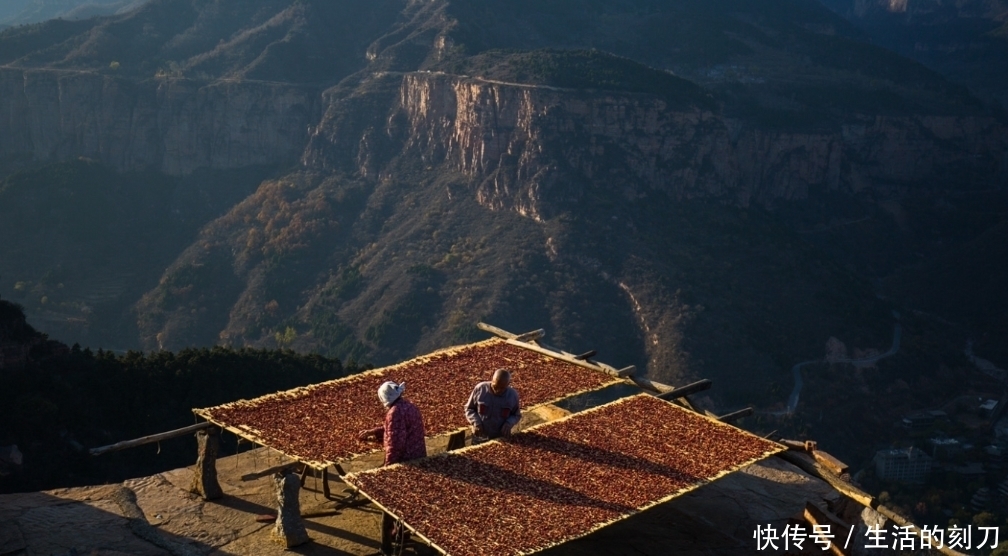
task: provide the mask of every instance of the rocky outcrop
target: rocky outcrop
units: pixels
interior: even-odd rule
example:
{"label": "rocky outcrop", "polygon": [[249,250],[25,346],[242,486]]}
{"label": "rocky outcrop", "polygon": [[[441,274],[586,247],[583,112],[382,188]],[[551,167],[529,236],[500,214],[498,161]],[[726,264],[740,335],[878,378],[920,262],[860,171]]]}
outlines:
{"label": "rocky outcrop", "polygon": [[[265,448],[222,459],[219,468],[229,504],[210,503],[191,496],[185,488],[192,476],[192,468],[182,468],[113,485],[0,495],[0,550],[13,554],[82,554],[103,553],[160,556],[171,554],[281,555],[289,552],[270,543],[271,527],[264,527],[248,512],[264,510],[263,501],[271,498],[273,483],[268,476],[277,459]],[[590,536],[565,543],[545,553],[553,556],[627,554],[627,545],[644,554],[674,553],[689,556],[724,556],[752,553],[754,528],[772,526],[779,532],[809,501],[823,507],[838,503],[841,495],[824,482],[783,461],[772,457],[685,495],[608,526]],[[373,507],[353,505],[335,513],[322,502],[316,483],[310,478],[300,493],[300,507],[312,514],[312,534],[316,552],[373,553],[380,536]],[[357,460],[348,464],[354,472],[381,465],[381,460]],[[818,554],[820,547],[809,540],[808,545]]]}
{"label": "rocky outcrop", "polygon": [[297,85],[248,81],[222,81],[207,82],[170,78],[156,78],[139,82],[91,72],[8,68],[0,69],[0,156],[26,156],[38,161],[57,161],[80,156],[99,160],[123,171],[151,168],[173,175],[184,175],[200,168],[225,169],[294,162],[304,147],[308,125],[317,119],[318,90]]}
{"label": "rocky outcrop", "polygon": [[665,100],[647,95],[559,90],[555,88],[493,82],[433,73],[414,73],[403,77],[398,105],[394,109],[405,121],[406,130],[394,129],[399,119],[391,116],[389,135],[404,134],[405,148],[418,151],[430,163],[443,162],[476,178],[478,200],[487,207],[512,209],[537,217],[543,213],[542,198],[555,200],[578,193],[565,186],[571,179],[599,183],[621,189],[630,197],[660,189],[675,198],[719,197],[744,205],[805,198],[813,189],[858,192],[871,187],[903,187],[924,182],[957,178],[956,168],[974,168],[976,173],[1003,180],[1008,149],[1002,124],[992,117],[884,116],[852,116],[847,123],[806,131],[769,128],[699,109],[673,109]]}

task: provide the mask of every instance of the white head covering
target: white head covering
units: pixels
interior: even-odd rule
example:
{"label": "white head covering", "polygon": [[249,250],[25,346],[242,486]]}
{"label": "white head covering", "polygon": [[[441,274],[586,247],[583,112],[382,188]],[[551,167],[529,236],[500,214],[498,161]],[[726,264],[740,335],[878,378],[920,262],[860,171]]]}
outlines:
{"label": "white head covering", "polygon": [[405,382],[398,384],[392,381],[386,381],[378,388],[378,397],[385,406],[389,406],[399,398],[405,390],[406,384]]}

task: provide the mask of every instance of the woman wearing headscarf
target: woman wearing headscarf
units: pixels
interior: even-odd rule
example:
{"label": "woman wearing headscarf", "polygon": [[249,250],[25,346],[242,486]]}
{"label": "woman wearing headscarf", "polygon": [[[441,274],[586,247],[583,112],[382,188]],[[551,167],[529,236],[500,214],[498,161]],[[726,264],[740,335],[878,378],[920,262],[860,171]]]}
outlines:
{"label": "woman wearing headscarf", "polygon": [[[423,420],[419,409],[409,401],[402,397],[406,384],[387,381],[378,388],[378,397],[386,409],[383,426],[361,432],[358,438],[363,441],[373,440],[383,442],[385,454],[384,466],[400,462],[426,457],[425,437]],[[389,514],[385,513],[382,520],[382,531],[381,554],[386,555],[392,554],[393,547],[392,538],[398,536],[406,537],[397,533],[395,520]]]}

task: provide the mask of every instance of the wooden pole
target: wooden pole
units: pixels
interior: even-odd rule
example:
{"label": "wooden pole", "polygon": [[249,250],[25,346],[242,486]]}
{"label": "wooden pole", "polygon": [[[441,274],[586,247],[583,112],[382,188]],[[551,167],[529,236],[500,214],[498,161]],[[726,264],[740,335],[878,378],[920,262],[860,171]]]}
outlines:
{"label": "wooden pole", "polygon": [[616,370],[614,374],[621,378],[628,378],[636,374],[636,365],[630,365],[622,369]]}
{"label": "wooden pole", "polygon": [[106,453],[140,446],[187,435],[200,430],[213,426],[211,422],[205,422],[166,432],[148,436],[128,441],[124,441],[111,445],[90,449],[88,453],[92,456],[97,456]]}
{"label": "wooden pole", "polygon": [[723,415],[716,418],[719,420],[726,423],[731,423],[739,419],[752,415],[754,411],[752,407],[748,407],[743,409]]}
{"label": "wooden pole", "polygon": [[[803,515],[806,521],[813,525],[827,526],[831,529],[838,531],[843,531],[848,529],[847,525],[836,516],[823,510],[811,502],[807,502]],[[850,549],[844,549],[841,545],[830,541],[829,548],[830,553],[834,556],[850,556]]]}
{"label": "wooden pole", "polygon": [[508,338],[505,343],[519,347],[576,365],[597,371],[602,372],[621,378],[626,378],[618,373],[622,371],[614,371],[595,363],[577,359],[572,355],[548,349],[535,344],[527,343]]}
{"label": "wooden pole", "polygon": [[513,339],[519,341],[528,342],[535,341],[541,338],[545,335],[544,329],[539,329],[517,335]]}
{"label": "wooden pole", "polygon": [[815,451],[816,445],[814,441],[800,441],[785,439],[780,439],[776,441],[791,450],[807,452]]}
{"label": "wooden pole", "polygon": [[542,329],[535,330],[521,334],[515,334],[495,326],[481,322],[477,322],[477,327],[481,330],[488,332],[504,339],[517,339],[520,341],[532,341],[540,339],[545,335],[545,331]]}
{"label": "wooden pole", "polygon": [[836,475],[841,477],[849,471],[849,466],[837,458],[826,452],[819,450],[813,450],[812,455],[816,461]]}
{"label": "wooden pole", "polygon": [[636,376],[632,376],[628,378],[640,388],[645,389],[654,393],[659,394],[670,392],[675,389],[673,386],[653,381],[643,377]]}
{"label": "wooden pole", "polygon": [[682,398],[711,388],[712,382],[708,379],[703,379],[680,388],[676,388],[657,395],[658,398],[668,401],[679,398]]}
{"label": "wooden pole", "polygon": [[[878,502],[873,496],[865,492],[835,476],[818,463],[806,455],[792,451],[784,451],[775,455],[793,464],[812,475],[823,480],[839,492],[866,507],[872,509],[898,525],[904,527],[910,527],[916,535],[921,536],[921,531],[917,526],[902,516]],[[967,556],[945,546],[937,550],[948,556]]]}
{"label": "wooden pole", "polygon": [[592,350],[575,356],[575,359],[582,360],[587,360],[597,355],[597,350]]}
{"label": "wooden pole", "polygon": [[452,451],[464,447],[465,442],[466,430],[460,430],[451,434],[449,437],[446,449],[446,451]]}

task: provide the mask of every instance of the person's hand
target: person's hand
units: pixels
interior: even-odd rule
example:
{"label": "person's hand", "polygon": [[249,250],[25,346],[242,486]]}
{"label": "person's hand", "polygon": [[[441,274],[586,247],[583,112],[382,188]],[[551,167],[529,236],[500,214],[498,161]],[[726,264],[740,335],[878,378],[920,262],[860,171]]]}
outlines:
{"label": "person's hand", "polygon": [[502,427],[500,432],[502,436],[510,436],[512,432],[512,425],[505,423]]}
{"label": "person's hand", "polygon": [[471,427],[472,434],[475,436],[479,435],[481,431],[479,426],[474,424]]}
{"label": "person's hand", "polygon": [[374,439],[374,430],[365,430],[360,432],[358,436],[358,440],[362,441],[366,441]]}

